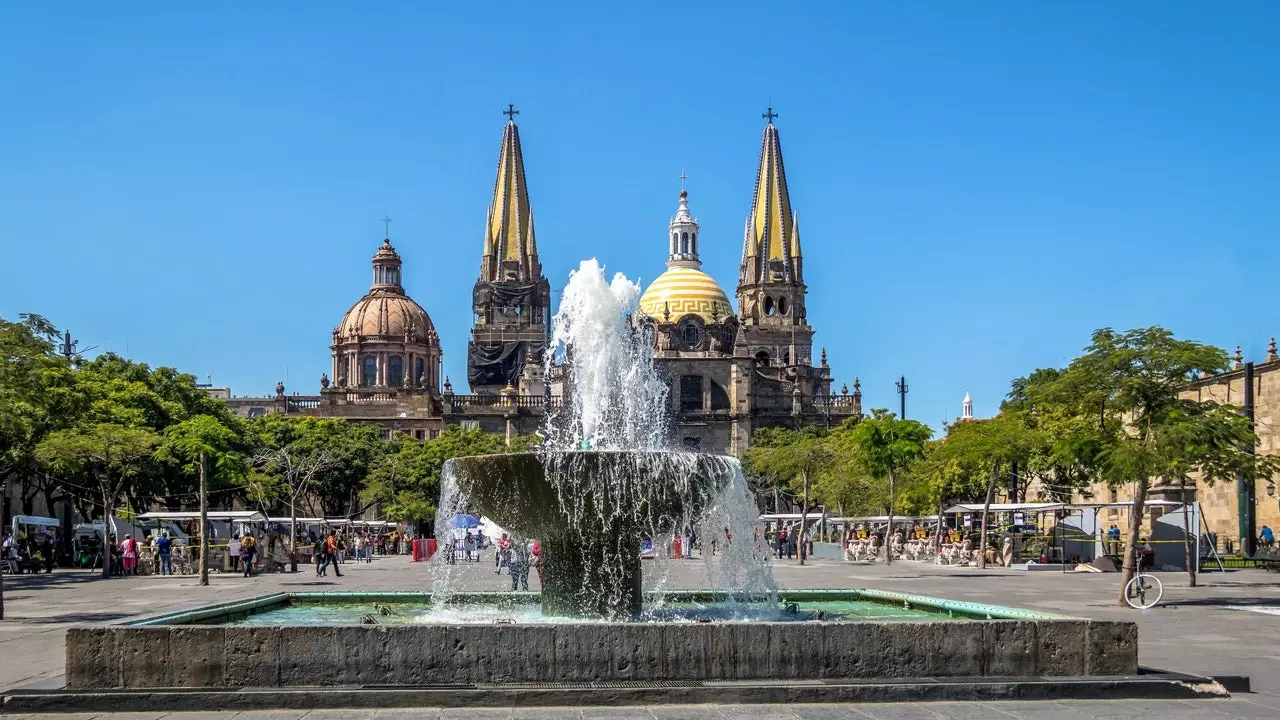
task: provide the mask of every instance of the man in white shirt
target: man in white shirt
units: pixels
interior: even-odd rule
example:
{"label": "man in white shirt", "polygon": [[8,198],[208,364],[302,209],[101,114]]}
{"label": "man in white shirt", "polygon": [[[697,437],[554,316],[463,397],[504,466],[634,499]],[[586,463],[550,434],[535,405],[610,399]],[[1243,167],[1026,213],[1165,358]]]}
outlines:
{"label": "man in white shirt", "polygon": [[231,571],[235,572],[239,570],[239,565],[241,553],[241,546],[239,534],[234,534],[229,542],[229,552]]}

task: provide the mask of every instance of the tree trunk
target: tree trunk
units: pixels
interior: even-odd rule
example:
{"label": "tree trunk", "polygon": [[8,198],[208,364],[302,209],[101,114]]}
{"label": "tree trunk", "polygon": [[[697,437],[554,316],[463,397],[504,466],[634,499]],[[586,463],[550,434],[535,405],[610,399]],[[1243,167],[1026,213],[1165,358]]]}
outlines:
{"label": "tree trunk", "polygon": [[298,563],[296,549],[296,496],[291,496],[290,501],[290,533],[289,548],[291,572],[298,572]]}
{"label": "tree trunk", "polygon": [[1193,539],[1191,530],[1190,515],[1191,511],[1187,497],[1188,493],[1185,474],[1180,479],[1180,495],[1183,505],[1184,543],[1185,559],[1189,582],[1189,587],[1197,587],[1196,568],[1199,550],[1198,523],[1196,528],[1197,532]]}
{"label": "tree trunk", "polygon": [[112,498],[109,493],[103,492],[103,533],[101,549],[102,559],[102,577],[105,579],[110,577],[111,562],[113,546],[111,543],[111,519],[114,511]]}
{"label": "tree trunk", "polygon": [[894,470],[891,463],[889,466],[889,491],[888,516],[888,524],[884,544],[886,556],[886,566],[891,565],[892,561],[893,519],[893,506],[894,500],[896,479]]}
{"label": "tree trunk", "polygon": [[977,550],[979,554],[979,569],[986,569],[986,535],[987,529],[989,508],[992,500],[999,471],[999,460],[994,463],[992,473],[986,493],[980,525],[980,536]]}
{"label": "tree trunk", "polygon": [[[7,523],[8,518],[6,517],[8,485],[8,473],[0,469],[4,479],[0,483],[0,523]],[[3,583],[3,572],[0,572],[0,620],[3,620],[4,616]],[[0,562],[7,558],[0,555]],[[0,553],[8,553],[0,549]]]}
{"label": "tree trunk", "polygon": [[199,576],[198,585],[205,586],[209,585],[208,563],[209,565],[208,511],[206,460],[206,454],[202,452],[199,457],[199,499],[200,521],[200,537],[201,541],[199,563]]}
{"label": "tree trunk", "polygon": [[1125,589],[1128,583],[1134,576],[1136,568],[1136,557],[1135,552],[1140,533],[1146,496],[1149,482],[1147,476],[1141,476],[1135,483],[1133,506],[1130,514],[1125,553],[1123,561],[1122,581],[1120,585],[1117,607],[1129,608],[1125,598]]}
{"label": "tree trunk", "polygon": [[803,566],[805,562],[806,549],[807,545],[806,540],[806,531],[807,517],[809,505],[809,482],[807,470],[802,470],[802,476],[803,496],[801,512],[801,517],[798,536],[794,541],[798,543],[797,551],[797,556],[798,564]]}

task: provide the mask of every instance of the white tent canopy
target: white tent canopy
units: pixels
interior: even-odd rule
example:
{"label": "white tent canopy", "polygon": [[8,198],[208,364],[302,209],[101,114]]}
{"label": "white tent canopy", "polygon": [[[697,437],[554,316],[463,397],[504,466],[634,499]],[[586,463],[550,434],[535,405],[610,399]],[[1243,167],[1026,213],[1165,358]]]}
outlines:
{"label": "white tent canopy", "polygon": [[[987,509],[991,512],[1047,512],[1057,510],[1067,506],[1062,503],[991,503]],[[982,503],[974,503],[972,504],[960,504],[947,509],[944,513],[951,514],[978,512],[982,512],[986,506]]]}
{"label": "white tent canopy", "polygon": [[[258,523],[269,520],[263,513],[256,511],[211,511],[206,514],[208,521],[225,522]],[[136,517],[142,520],[175,521],[199,520],[201,515],[199,512],[190,511],[182,512],[157,511],[140,514]]]}

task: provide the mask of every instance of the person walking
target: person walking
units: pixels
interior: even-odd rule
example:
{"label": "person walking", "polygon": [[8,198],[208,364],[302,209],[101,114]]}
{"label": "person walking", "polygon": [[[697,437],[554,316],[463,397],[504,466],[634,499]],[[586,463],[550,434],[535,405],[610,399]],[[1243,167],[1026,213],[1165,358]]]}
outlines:
{"label": "person walking", "polygon": [[239,565],[241,557],[241,537],[238,533],[233,535],[229,542],[228,549],[231,571],[236,572],[240,570]]}
{"label": "person walking", "polygon": [[326,543],[324,537],[317,537],[313,535],[311,539],[316,572],[316,576],[319,577],[327,575],[327,563],[325,559],[326,553]]}
{"label": "person walking", "polygon": [[257,552],[257,542],[252,533],[246,533],[241,542],[241,561],[243,565],[243,577],[252,577],[252,571],[253,565]]}
{"label": "person walking", "polygon": [[172,541],[169,537],[167,531],[162,531],[155,544],[159,565],[159,574],[173,576],[172,551]]}
{"label": "person walking", "polygon": [[511,541],[507,533],[503,532],[498,540],[495,555],[495,574],[500,574],[504,565],[509,565],[509,556],[511,545]]}
{"label": "person walking", "polygon": [[326,565],[332,565],[337,577],[343,577],[338,566],[337,555],[339,551],[339,541],[331,531],[325,542],[325,561]]}
{"label": "person walking", "polygon": [[510,568],[510,574],[512,581],[512,590],[528,590],[528,578],[530,570],[530,550],[526,541],[518,540],[513,543],[511,551]]}

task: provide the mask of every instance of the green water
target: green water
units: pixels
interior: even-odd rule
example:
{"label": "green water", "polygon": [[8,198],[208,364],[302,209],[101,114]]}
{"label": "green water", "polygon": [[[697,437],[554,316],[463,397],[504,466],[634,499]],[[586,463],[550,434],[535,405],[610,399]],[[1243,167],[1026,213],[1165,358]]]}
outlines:
{"label": "green water", "polygon": [[[365,618],[373,619],[379,624],[425,624],[580,623],[606,622],[601,620],[544,616],[538,604],[498,602],[454,604],[438,608],[427,605],[394,603],[298,603],[254,613],[228,622],[213,617],[205,623],[256,626],[303,625],[307,626],[363,624]],[[670,603],[647,610],[641,620],[664,622],[778,622],[820,620],[835,621],[866,620],[897,621],[936,621],[949,619],[946,614],[894,604],[858,600],[798,602],[791,612],[784,603],[773,605],[754,605]]]}

